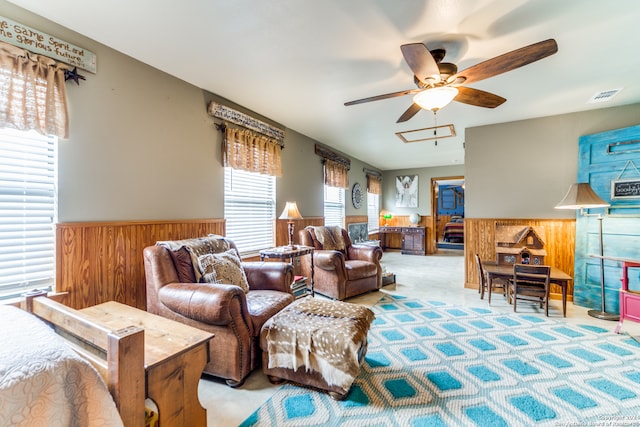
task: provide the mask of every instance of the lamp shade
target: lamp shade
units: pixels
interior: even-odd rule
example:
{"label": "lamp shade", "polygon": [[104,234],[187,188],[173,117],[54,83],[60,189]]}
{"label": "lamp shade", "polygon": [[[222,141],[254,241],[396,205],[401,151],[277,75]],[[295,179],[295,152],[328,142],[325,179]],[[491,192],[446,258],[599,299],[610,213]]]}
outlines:
{"label": "lamp shade", "polygon": [[294,220],[303,219],[298,209],[296,202],[286,202],[285,208],[282,212],[281,216],[278,218],[281,219]]}
{"label": "lamp shade", "polygon": [[393,216],[391,212],[385,209],[384,209],[380,211],[380,216],[381,216],[386,219],[390,219]]}
{"label": "lamp shade", "polygon": [[555,207],[557,209],[584,209],[606,207],[610,206],[610,204],[601,199],[593,190],[589,184],[590,183],[573,183],[564,197]]}
{"label": "lamp shade", "polygon": [[458,89],[454,87],[446,86],[438,87],[427,89],[415,95],[413,99],[413,102],[421,107],[421,108],[433,111],[437,111],[450,103],[458,94]]}

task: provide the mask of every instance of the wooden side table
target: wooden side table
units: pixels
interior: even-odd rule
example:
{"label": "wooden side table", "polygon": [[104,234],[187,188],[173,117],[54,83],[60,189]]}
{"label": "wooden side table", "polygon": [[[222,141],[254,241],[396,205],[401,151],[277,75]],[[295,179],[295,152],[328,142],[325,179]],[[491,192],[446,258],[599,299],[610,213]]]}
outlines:
{"label": "wooden side table", "polygon": [[111,301],[79,310],[96,323],[112,329],[118,329],[133,325],[143,328],[145,332],[144,357],[146,384],[146,397],[152,399],[158,407],[159,425],[163,427],[176,426],[207,426],[206,410],[200,405],[198,398],[198,384],[208,357],[208,344],[213,334],[117,302]]}
{"label": "wooden side table", "polygon": [[259,252],[261,261],[271,258],[283,260],[292,260],[295,258],[310,254],[310,263],[311,273],[310,284],[311,296],[315,297],[314,290],[314,248],[310,246],[295,245],[294,247],[284,246],[262,250]]}

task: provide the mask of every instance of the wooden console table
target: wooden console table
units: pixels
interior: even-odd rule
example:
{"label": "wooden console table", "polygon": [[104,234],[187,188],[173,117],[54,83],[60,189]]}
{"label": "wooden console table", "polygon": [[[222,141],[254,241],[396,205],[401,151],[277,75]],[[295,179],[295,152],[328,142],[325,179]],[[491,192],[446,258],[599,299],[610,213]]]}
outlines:
{"label": "wooden console table", "polygon": [[381,226],[379,229],[379,233],[382,251],[384,251],[387,246],[387,234],[401,234],[402,238],[401,254],[423,255],[426,255],[426,228],[421,226],[406,227],[402,226]]}
{"label": "wooden console table", "polygon": [[153,400],[158,407],[159,425],[163,427],[176,426],[207,426],[206,410],[199,404],[198,393],[198,384],[208,357],[208,344],[213,334],[117,302],[111,301],[80,310],[88,318],[96,323],[112,329],[119,329],[133,325],[144,328],[144,355],[146,391],[146,397]]}

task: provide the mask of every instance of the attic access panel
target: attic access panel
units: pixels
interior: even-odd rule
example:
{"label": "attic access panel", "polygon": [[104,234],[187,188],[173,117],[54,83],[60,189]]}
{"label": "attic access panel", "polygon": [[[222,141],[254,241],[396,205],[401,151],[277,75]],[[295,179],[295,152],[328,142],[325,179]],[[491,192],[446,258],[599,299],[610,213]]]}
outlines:
{"label": "attic access panel", "polygon": [[404,143],[410,143],[449,138],[457,135],[453,124],[446,124],[448,125],[443,125],[426,128],[404,131],[395,133],[401,140]]}

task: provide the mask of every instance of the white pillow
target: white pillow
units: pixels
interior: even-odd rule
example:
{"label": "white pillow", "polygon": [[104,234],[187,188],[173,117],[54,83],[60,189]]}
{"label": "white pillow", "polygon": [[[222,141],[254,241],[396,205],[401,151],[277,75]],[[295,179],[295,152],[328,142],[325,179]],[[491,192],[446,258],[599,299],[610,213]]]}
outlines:
{"label": "white pillow", "polygon": [[235,250],[231,249],[227,251],[219,253],[211,253],[202,255],[198,257],[198,266],[202,275],[201,282],[228,284],[239,286],[246,294],[249,290],[249,285],[243,268]]}

